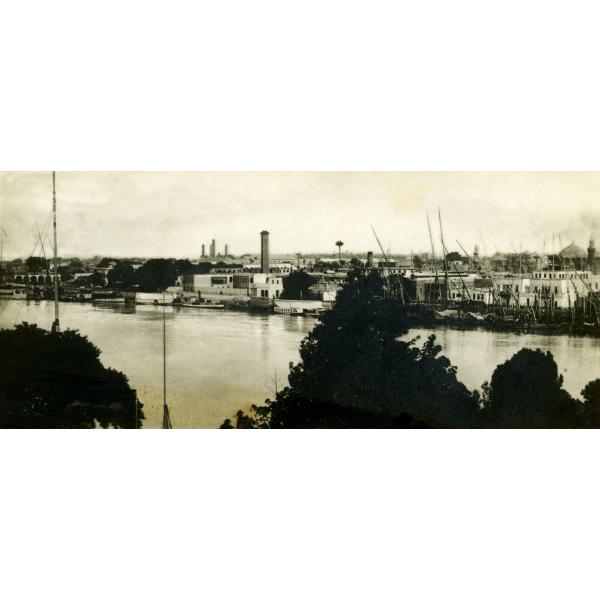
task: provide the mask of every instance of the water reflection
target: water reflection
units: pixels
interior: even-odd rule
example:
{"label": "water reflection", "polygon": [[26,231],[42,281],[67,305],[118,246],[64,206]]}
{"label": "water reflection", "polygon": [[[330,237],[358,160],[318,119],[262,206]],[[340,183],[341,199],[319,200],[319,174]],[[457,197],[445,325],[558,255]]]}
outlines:
{"label": "water reflection", "polygon": [[[300,342],[316,323],[315,319],[284,315],[251,314],[244,312],[203,310],[146,305],[91,304],[61,303],[61,325],[65,328],[77,329],[101,349],[103,364],[123,371],[137,390],[146,412],[146,427],[160,427],[162,416],[162,334],[163,309],[167,324],[167,392],[174,427],[216,427],[238,410],[273,397],[275,373],[280,388],[286,383],[289,363],[298,361]],[[566,389],[576,397],[587,382],[600,376],[600,339],[587,337],[524,335],[484,331],[465,331],[437,328],[435,333],[443,351],[458,368],[458,377],[471,389],[479,387],[485,379],[489,379],[495,367],[523,347],[539,348],[552,351],[563,375]],[[12,327],[17,323],[26,321],[50,329],[54,315],[52,302],[7,301],[0,303],[0,327]],[[415,328],[407,337],[422,335],[422,342],[431,331]]]}
{"label": "water reflection", "polygon": [[[297,361],[300,341],[314,325],[314,320],[289,318],[284,315],[267,315],[228,311],[215,311],[146,305],[98,304],[61,303],[61,326],[79,330],[102,350],[102,364],[124,371],[145,405],[146,427],[160,427],[162,420],[162,343],[163,309],[167,324],[167,393],[174,427],[216,427],[238,410],[273,397],[275,372],[281,386],[286,380],[289,361]],[[0,317],[0,327],[12,327],[18,322],[27,321],[49,329],[53,319],[53,304],[49,302],[28,303],[22,302],[5,302]]]}
{"label": "water reflection", "polygon": [[433,330],[419,328],[411,331],[407,338],[420,334],[422,343],[430,333],[435,333],[437,343],[441,345],[444,353],[458,369],[457,377],[470,388],[478,388],[485,380],[489,380],[496,366],[507,360],[521,348],[538,348],[544,351],[551,351],[558,366],[559,372],[564,377],[564,386],[572,395],[579,397],[581,390],[590,380],[600,377],[600,339],[591,337],[578,336],[527,334],[515,334],[507,332],[494,332],[486,330],[475,330],[465,331],[449,328],[437,328]]}

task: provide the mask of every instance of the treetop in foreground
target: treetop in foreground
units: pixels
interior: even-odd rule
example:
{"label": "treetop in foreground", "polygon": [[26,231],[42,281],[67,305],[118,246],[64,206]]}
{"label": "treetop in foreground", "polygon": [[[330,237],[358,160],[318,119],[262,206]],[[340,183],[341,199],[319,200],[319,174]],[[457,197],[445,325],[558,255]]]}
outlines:
{"label": "treetop in foreground", "polygon": [[0,424],[3,428],[87,428],[100,427],[129,428],[140,427],[144,418],[143,408],[124,373],[103,366],[99,358],[100,350],[86,338],[73,329],[58,333],[50,332],[24,322],[13,329],[0,330]]}

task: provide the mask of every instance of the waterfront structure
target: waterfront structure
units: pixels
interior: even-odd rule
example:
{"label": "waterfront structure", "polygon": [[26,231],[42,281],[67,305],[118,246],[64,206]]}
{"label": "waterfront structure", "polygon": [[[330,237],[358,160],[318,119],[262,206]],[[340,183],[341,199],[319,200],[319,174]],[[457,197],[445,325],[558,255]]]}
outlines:
{"label": "waterfront structure", "polygon": [[265,230],[260,232],[261,240],[261,273],[269,273],[269,232]]}
{"label": "waterfront structure", "polygon": [[270,308],[274,306],[274,300],[280,297],[283,290],[283,281],[282,277],[274,276],[262,273],[255,275],[254,283],[250,286],[250,306],[254,308]]}
{"label": "waterfront structure", "polygon": [[293,263],[289,262],[283,262],[279,263],[269,264],[269,272],[275,274],[288,275],[295,271],[297,267]]}
{"label": "waterfront structure", "polygon": [[16,283],[28,283],[41,285],[42,284],[50,283],[54,284],[56,277],[60,283],[61,279],[61,275],[52,273],[33,272],[31,273],[21,273],[14,275],[13,280]]}

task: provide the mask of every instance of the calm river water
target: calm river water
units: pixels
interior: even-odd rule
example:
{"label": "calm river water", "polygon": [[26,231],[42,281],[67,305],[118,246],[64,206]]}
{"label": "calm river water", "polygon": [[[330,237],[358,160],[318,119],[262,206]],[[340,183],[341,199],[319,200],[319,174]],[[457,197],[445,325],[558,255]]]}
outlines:
{"label": "calm river water", "polygon": [[[174,427],[217,427],[236,412],[273,396],[276,374],[280,387],[287,382],[288,363],[297,361],[300,342],[315,324],[315,319],[280,315],[264,315],[241,312],[166,307],[167,346],[167,395]],[[61,303],[61,326],[77,329],[101,349],[102,364],[124,371],[143,403],[146,416],[145,427],[160,427],[162,418],[162,307],[103,305]],[[490,377],[495,367],[523,347],[538,348],[552,351],[570,393],[577,396],[588,381],[600,377],[600,339],[587,337],[524,335],[483,331],[466,331],[436,328],[435,333],[443,351],[458,368],[458,377],[470,388],[478,387]],[[25,321],[50,329],[54,311],[52,302],[5,301],[0,304],[0,329]],[[423,341],[430,331],[416,328],[409,336],[421,335]]]}

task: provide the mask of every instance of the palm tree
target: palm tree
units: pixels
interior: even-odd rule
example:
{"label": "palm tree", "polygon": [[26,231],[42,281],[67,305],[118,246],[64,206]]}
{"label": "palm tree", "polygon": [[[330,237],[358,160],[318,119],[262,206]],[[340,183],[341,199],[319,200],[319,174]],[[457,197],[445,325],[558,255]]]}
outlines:
{"label": "palm tree", "polygon": [[341,248],[344,244],[343,241],[339,240],[335,242],[337,247],[338,245],[339,259],[340,264],[342,260],[341,255]]}

